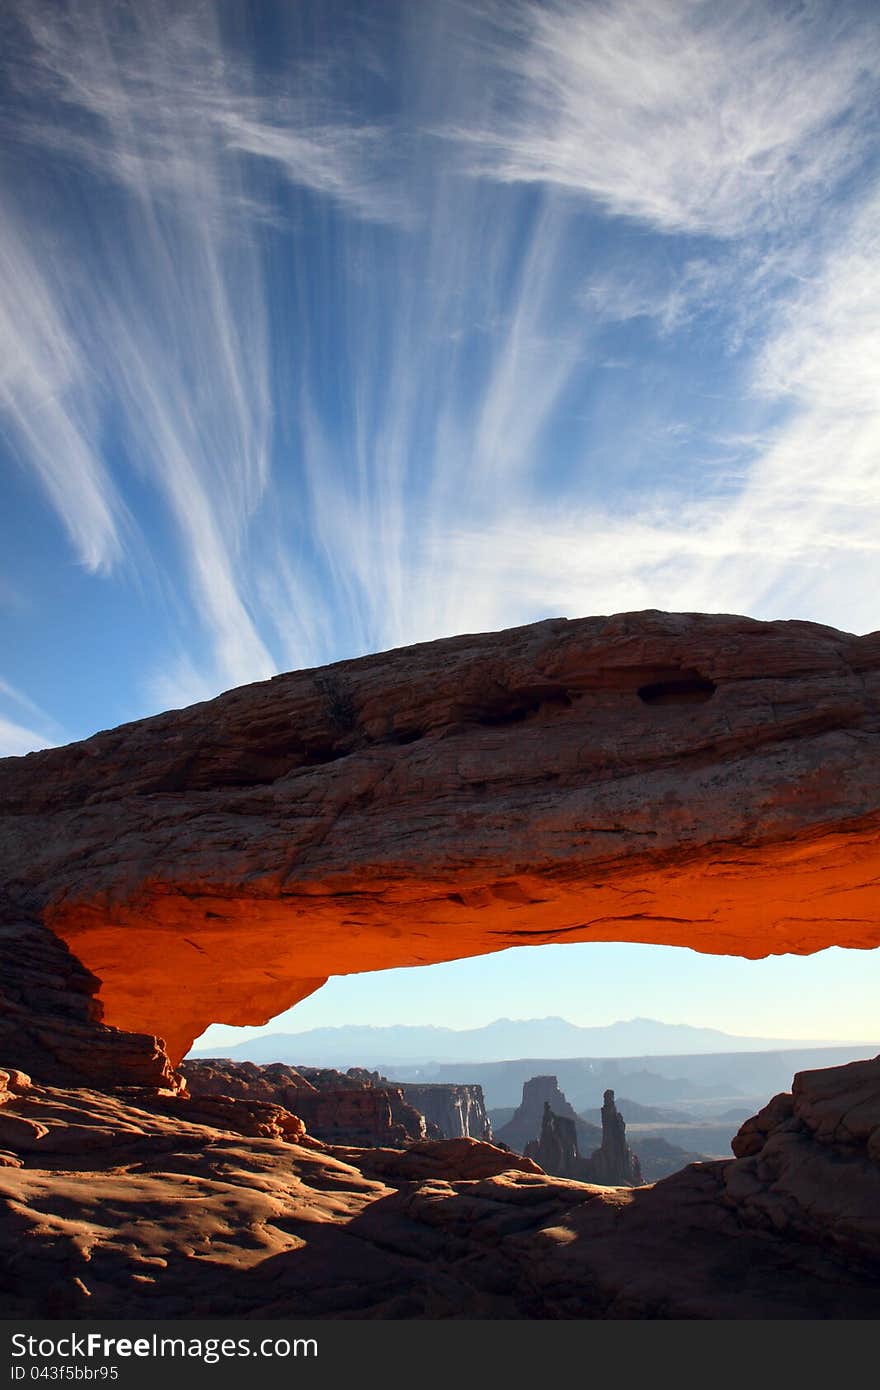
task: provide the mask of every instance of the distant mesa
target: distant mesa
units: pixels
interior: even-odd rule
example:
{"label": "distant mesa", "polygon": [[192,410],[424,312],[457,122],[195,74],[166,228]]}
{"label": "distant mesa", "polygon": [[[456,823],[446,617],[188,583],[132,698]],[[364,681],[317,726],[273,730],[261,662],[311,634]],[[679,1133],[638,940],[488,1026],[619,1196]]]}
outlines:
{"label": "distant mesa", "polygon": [[518,1152],[525,1153],[527,1146],[539,1137],[547,1109],[557,1118],[566,1120],[572,1127],[578,1150],[581,1154],[589,1154],[602,1143],[602,1129],[583,1120],[576,1112],[560,1089],[555,1075],[540,1075],[531,1078],[523,1083],[521,1103],[510,1120],[497,1131],[497,1139]]}
{"label": "distant mesa", "polygon": [[554,1113],[548,1100],[544,1104],[540,1136],[526,1145],[524,1154],[538,1163],[544,1171],[562,1177],[609,1186],[639,1186],[643,1182],[639,1162],[626,1143],[625,1123],[615,1105],[614,1092],[610,1089],[605,1092],[602,1110],[601,1144],[590,1156],[584,1156],[579,1151],[575,1119]]}
{"label": "distant mesa", "polygon": [[[498,1129],[497,1140],[537,1162],[545,1172],[574,1180],[612,1185],[638,1185],[643,1181],[639,1160],[627,1144],[625,1122],[616,1104],[613,1089],[606,1089],[598,1127],[589,1123],[575,1111],[559,1087],[556,1075],[541,1075],[524,1082],[521,1104],[507,1123]],[[685,1152],[670,1145],[664,1155],[654,1145],[651,1162],[658,1176],[674,1171],[688,1161]]]}

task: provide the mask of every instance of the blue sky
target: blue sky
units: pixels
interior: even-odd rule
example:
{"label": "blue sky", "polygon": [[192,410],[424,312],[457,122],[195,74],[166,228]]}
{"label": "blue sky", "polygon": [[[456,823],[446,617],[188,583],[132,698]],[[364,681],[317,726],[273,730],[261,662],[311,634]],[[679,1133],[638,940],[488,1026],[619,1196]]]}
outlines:
{"label": "blue sky", "polygon": [[[859,633],[880,627],[880,182],[878,178],[880,19],[873,4],[607,0],[572,3],[182,3],[10,0],[0,18],[3,209],[0,243],[0,753],[19,755],[286,670],[463,631],[490,630],[543,618],[654,607],[816,619]],[[791,962],[790,986],[780,985],[780,963],[709,962],[686,1000],[673,987],[683,953],[607,946],[645,1003],[590,998],[587,948],[570,947],[568,972],[585,982],[577,1022],[636,1012],[719,1024],[726,1002],[720,969],[751,970],[755,1008],[775,1008],[781,1034],[817,1033],[804,970],[815,969],[819,1001],[822,962]],[[477,992],[497,999],[485,1014],[516,1012],[526,984],[560,970],[558,947],[493,962],[456,964],[419,977],[420,1018],[464,1025]],[[382,1021],[404,1020],[408,986],[387,978],[332,985],[297,1014],[297,1023],[338,1022],[373,999]],[[851,970],[851,1002],[880,980],[875,954],[836,953],[837,1036],[865,1036],[870,1008],[846,1008],[840,970]],[[561,1012],[548,996],[525,1012]]]}

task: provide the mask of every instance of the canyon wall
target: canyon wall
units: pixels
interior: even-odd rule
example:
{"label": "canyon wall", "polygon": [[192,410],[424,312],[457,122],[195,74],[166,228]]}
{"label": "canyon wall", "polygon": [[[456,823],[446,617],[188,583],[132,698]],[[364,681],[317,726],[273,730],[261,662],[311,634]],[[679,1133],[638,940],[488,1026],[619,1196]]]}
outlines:
{"label": "canyon wall", "polygon": [[425,1116],[426,1120],[436,1126],[443,1138],[451,1139],[465,1137],[483,1141],[492,1141],[492,1128],[486,1110],[482,1087],[478,1085],[431,1083],[401,1083],[401,1090],[408,1101]]}
{"label": "canyon wall", "polygon": [[248,1062],[238,1063],[222,1058],[183,1062],[179,1068],[191,1097],[197,1101],[206,1096],[272,1102],[296,1114],[312,1137],[325,1142],[361,1146],[402,1146],[425,1139],[441,1137],[438,1130],[427,1125],[423,1114],[405,1099],[402,1088],[375,1074],[352,1068],[348,1073],[312,1067],[297,1069],[278,1063],[261,1066]]}

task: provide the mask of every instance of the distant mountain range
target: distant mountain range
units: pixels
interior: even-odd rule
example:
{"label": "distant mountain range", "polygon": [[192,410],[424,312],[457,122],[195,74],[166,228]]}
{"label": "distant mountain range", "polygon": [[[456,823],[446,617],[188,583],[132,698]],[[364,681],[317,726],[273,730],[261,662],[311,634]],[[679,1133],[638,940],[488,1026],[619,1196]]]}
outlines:
{"label": "distant mountain range", "polygon": [[431,1026],[356,1026],[325,1027],[292,1034],[265,1034],[235,1045],[193,1049],[191,1057],[221,1056],[260,1063],[281,1062],[306,1065],[388,1067],[434,1064],[499,1062],[517,1058],[595,1058],[699,1055],[720,1053],[759,1052],[840,1046],[869,1047],[874,1045],[817,1040],[741,1037],[716,1030],[641,1018],[596,1027],[581,1027],[559,1017],[527,1020],[499,1019],[481,1028],[461,1030]]}

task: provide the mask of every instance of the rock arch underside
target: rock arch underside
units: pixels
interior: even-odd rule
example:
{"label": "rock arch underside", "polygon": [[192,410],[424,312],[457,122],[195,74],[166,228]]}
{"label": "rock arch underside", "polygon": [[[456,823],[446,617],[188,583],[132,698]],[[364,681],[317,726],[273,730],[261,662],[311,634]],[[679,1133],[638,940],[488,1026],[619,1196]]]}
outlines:
{"label": "rock arch underside", "polygon": [[191,707],[102,732],[83,742],[0,762],[0,946],[7,1035],[0,1048],[17,1065],[89,1074],[123,1066],[140,1075],[167,1066],[158,1038],[175,1064],[208,1023],[260,1024],[339,974],[435,962],[523,945],[596,940],[665,943],[748,957],[880,944],[880,634],[858,637],[808,622],[649,611],[577,620],[554,619],[494,634],[457,637],[275,677]]}
{"label": "rock arch underside", "polygon": [[[261,1023],[337,974],[438,961],[532,943],[617,940],[667,943],[744,956],[880,945],[880,634],[856,637],[811,623],[647,611],[460,637],[285,675],[64,747],[0,762],[0,1296],[7,1317],[732,1318],[880,1318],[880,1056],[802,1072],[738,1131],[729,1157],[691,1163],[652,1185],[607,1186],[551,1175],[530,1159],[484,1138],[394,1139],[404,1121],[427,1135],[425,1116],[368,1072],[342,1089],[319,1090],[293,1068],[186,1067],[190,1085],[174,1067],[208,1022]],[[333,1141],[344,1113],[361,1137]]]}

